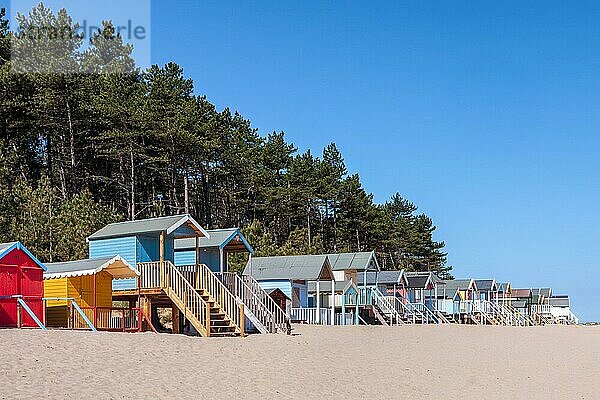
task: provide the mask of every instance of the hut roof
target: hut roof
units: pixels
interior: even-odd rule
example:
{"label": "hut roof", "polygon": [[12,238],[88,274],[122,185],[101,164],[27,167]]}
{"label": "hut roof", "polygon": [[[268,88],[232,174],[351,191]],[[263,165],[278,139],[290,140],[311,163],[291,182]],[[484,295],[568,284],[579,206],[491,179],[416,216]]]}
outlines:
{"label": "hut roof", "polygon": [[299,255],[297,256],[282,256],[260,257],[253,257],[248,261],[244,270],[244,275],[252,275],[257,281],[266,280],[305,280],[309,281],[320,280],[333,280],[333,275],[328,257],[324,255]]}
{"label": "hut roof", "polygon": [[[223,229],[208,230],[209,237],[199,237],[199,248],[217,248],[226,249],[233,252],[247,252],[254,253],[254,251],[244,236],[238,228],[227,228]],[[195,238],[184,238],[175,240],[175,250],[195,250]]]}
{"label": "hut roof", "polygon": [[498,285],[498,291],[504,293],[511,290],[511,286],[510,282],[503,282]]}
{"label": "hut roof", "polygon": [[6,250],[16,244],[18,242],[10,242],[8,243],[0,243],[0,255],[3,255]]}
{"label": "hut roof", "polygon": [[21,250],[43,270],[46,271],[47,267],[36,258],[22,243],[16,241],[14,242],[0,243],[0,259],[1,259],[10,252],[15,249]]}
{"label": "hut roof", "polygon": [[[350,287],[354,287],[357,292],[358,290],[353,281],[347,280],[349,281],[335,281],[335,293],[345,293]],[[325,294],[331,292],[331,281],[322,281],[319,286],[320,292]],[[312,281],[308,283],[308,293],[316,293],[316,282]]]}
{"label": "hut roof", "polygon": [[426,272],[412,271],[405,273],[407,281],[407,287],[411,289],[426,289],[430,285],[444,284],[444,281],[442,280],[432,272]]}
{"label": "hut roof", "polygon": [[[375,285],[376,283],[385,284],[400,284],[404,283],[404,286],[408,284],[406,276],[404,270],[396,270],[394,271],[383,271],[375,272],[371,271],[367,272],[366,271],[367,285]],[[360,285],[364,282],[364,276],[365,272],[358,272],[356,279],[356,283]]]}
{"label": "hut roof", "polygon": [[77,276],[92,275],[96,274],[104,270],[111,274],[114,279],[132,278],[141,274],[126,261],[119,256],[114,257],[78,260],[73,261],[52,263],[47,263],[47,270],[44,274],[44,279],[64,278]]}
{"label": "hut roof", "polygon": [[374,251],[369,252],[353,252],[349,253],[327,254],[333,271],[353,270],[362,271],[370,270],[375,271],[380,269]]}
{"label": "hut roof", "polygon": [[556,307],[570,307],[570,301],[569,296],[553,296],[549,298],[549,305]]}
{"label": "hut roof", "polygon": [[447,299],[453,299],[457,291],[464,291],[472,289],[476,289],[477,287],[473,279],[456,279],[452,280],[444,280],[445,286],[445,295]]}
{"label": "hut roof", "polygon": [[277,294],[281,295],[286,298],[286,299],[291,300],[280,288],[272,288],[270,289],[266,289],[267,294],[271,296],[277,293]]}
{"label": "hut roof", "polygon": [[201,236],[209,237],[208,232],[203,228],[188,214],[181,215],[153,218],[141,220],[120,222],[107,225],[94,233],[88,237],[88,241],[99,239],[155,233],[166,231],[166,235],[171,235],[176,238],[181,238]]}
{"label": "hut roof", "polygon": [[495,279],[475,279],[475,284],[478,290],[481,291],[493,291],[497,290],[497,287]]}

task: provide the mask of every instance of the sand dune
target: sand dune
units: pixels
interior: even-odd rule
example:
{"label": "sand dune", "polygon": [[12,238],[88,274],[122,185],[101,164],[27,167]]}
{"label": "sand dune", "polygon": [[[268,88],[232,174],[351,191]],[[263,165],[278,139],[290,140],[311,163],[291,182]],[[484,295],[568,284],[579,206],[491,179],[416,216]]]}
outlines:
{"label": "sand dune", "polygon": [[52,331],[45,333],[38,331],[0,330],[0,338],[3,348],[0,357],[0,399],[28,398],[95,399],[190,398],[211,399],[230,398],[253,399],[348,398],[447,399],[471,398],[488,399],[599,399],[600,381],[600,327],[536,327],[532,328],[467,326],[339,327],[296,326],[295,335],[255,335],[247,338],[207,339],[172,335],[103,333]]}

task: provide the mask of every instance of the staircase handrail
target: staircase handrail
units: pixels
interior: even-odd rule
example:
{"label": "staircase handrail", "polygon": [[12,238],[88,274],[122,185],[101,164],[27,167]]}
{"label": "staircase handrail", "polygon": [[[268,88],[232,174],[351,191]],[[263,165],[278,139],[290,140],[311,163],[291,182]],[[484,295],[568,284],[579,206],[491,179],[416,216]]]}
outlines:
{"label": "staircase handrail", "polygon": [[237,298],[238,302],[245,304],[245,315],[252,320],[251,316],[254,316],[254,325],[259,324],[262,326],[255,326],[261,333],[275,333],[276,329],[273,321],[274,319],[272,314],[260,299],[241,279],[236,273],[226,272],[222,273],[216,273],[216,274],[233,295]]}
{"label": "staircase handrail", "polygon": [[[410,314],[408,309],[401,299],[395,296],[385,296],[385,299],[392,304],[396,311],[400,317],[402,323],[414,323],[414,319],[412,322],[409,318],[409,314]],[[402,318],[406,316],[406,319]]]}
{"label": "staircase handrail", "polygon": [[198,323],[193,325],[201,336],[210,336],[210,309],[208,304],[188,281],[183,274],[180,273],[170,261],[156,261],[152,262],[137,263],[137,268],[140,273],[140,288],[161,288],[165,290],[169,296],[174,296],[183,308],[185,318],[189,319],[194,318]]}
{"label": "staircase handrail", "polygon": [[244,275],[240,276],[236,274],[241,283],[250,289],[250,291],[254,294],[270,313],[270,314],[273,319],[273,323],[276,329],[280,330],[287,333],[291,333],[290,317],[287,312],[280,307],[271,296],[267,293],[253,276],[249,275]]}
{"label": "staircase handrail", "polygon": [[513,304],[509,304],[508,303],[507,308],[513,311],[522,321],[524,326],[530,325],[531,326],[536,325],[536,323],[532,320],[530,316],[523,313],[512,305]]}
{"label": "staircase handrail", "polygon": [[[210,297],[219,305],[221,309],[237,327],[243,327],[243,306],[239,304],[236,298],[214,273],[210,269],[206,264],[200,264],[198,269],[200,289],[205,289]],[[242,336],[245,332],[241,332]]]}
{"label": "staircase handrail", "polygon": [[371,299],[375,301],[373,304],[381,309],[383,313],[388,314],[390,318],[390,323],[393,324],[395,319],[396,325],[400,324],[404,324],[401,316],[396,309],[386,298],[377,287],[371,287],[370,289]]}
{"label": "staircase handrail", "polygon": [[432,312],[424,303],[420,302],[417,302],[413,303],[408,303],[410,307],[420,312],[422,316],[422,323],[429,323],[430,318],[435,324],[440,323],[438,316],[432,313]]}
{"label": "staircase handrail", "polygon": [[509,325],[509,321],[507,319],[505,314],[502,310],[497,303],[494,302],[489,300],[485,300],[484,302],[486,310],[491,310],[490,314],[491,313],[496,321],[503,325]]}

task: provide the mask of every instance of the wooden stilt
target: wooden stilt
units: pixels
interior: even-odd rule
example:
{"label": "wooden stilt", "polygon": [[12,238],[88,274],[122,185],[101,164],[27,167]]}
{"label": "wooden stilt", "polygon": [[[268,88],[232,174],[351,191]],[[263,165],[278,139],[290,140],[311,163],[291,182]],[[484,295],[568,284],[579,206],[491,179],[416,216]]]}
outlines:
{"label": "wooden stilt", "polygon": [[181,333],[180,330],[180,312],[178,307],[174,304],[172,304],[172,332],[173,334],[177,334]]}

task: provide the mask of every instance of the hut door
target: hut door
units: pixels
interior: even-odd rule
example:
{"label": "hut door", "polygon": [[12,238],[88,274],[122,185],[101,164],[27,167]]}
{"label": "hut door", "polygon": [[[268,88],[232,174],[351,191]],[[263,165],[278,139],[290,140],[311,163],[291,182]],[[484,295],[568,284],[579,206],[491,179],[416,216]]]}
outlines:
{"label": "hut door", "polygon": [[300,288],[299,288],[296,287],[292,288],[292,307],[301,307],[300,296]]}
{"label": "hut door", "polygon": [[[10,296],[18,294],[18,282],[19,268],[12,266],[0,266],[0,297],[5,296]],[[13,298],[0,298],[0,327],[17,327],[17,301]]]}
{"label": "hut door", "polygon": [[[22,271],[21,289],[23,297],[27,304],[40,321],[43,319],[43,271],[38,268],[23,268]],[[23,311],[22,314],[22,322],[24,327],[37,327],[37,325],[32,318],[27,312]]]}

